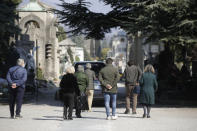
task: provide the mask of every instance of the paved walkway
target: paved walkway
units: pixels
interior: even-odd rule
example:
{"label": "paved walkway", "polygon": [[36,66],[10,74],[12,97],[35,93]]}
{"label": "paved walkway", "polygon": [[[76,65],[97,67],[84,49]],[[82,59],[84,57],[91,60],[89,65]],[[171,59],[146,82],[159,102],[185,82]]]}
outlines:
{"label": "paved walkway", "polygon": [[54,100],[53,91],[47,95],[40,94],[39,101],[37,102],[28,103],[24,104],[22,108],[22,112],[23,118],[21,119],[9,119],[9,109],[8,105],[4,105],[0,104],[0,131],[132,131],[130,130],[139,131],[197,131],[197,108],[160,108],[162,107],[153,108],[151,112],[151,119],[146,118],[146,119],[142,118],[143,111],[142,108],[138,108],[136,116],[131,114],[127,115],[123,114],[125,108],[117,108],[117,115],[120,117],[116,120],[106,120],[105,110],[104,107],[94,107],[92,112],[82,112],[83,118],[76,118],[73,112],[74,119],[71,121],[63,121],[62,116],[63,112],[63,108],[61,103]]}
{"label": "paved walkway", "polygon": [[9,109],[8,105],[0,105],[0,131],[129,131],[133,130],[140,131],[197,131],[197,108],[152,108],[151,118],[149,120],[148,118],[144,119],[141,117],[143,113],[142,108],[138,108],[138,115],[131,115],[133,114],[127,115],[123,114],[125,108],[118,108],[117,113],[119,117],[117,120],[105,120],[106,114],[105,116],[105,111],[104,107],[94,107],[92,112],[82,112],[83,118],[75,118],[74,114],[74,121],[63,121],[62,117],[63,111],[62,113],[63,109],[60,102],[54,102],[50,100],[44,104],[43,102],[36,104],[33,103],[29,104],[24,104],[22,110],[23,119],[9,119]]}
{"label": "paved walkway", "polygon": [[105,111],[103,107],[97,108],[93,108],[93,112],[83,112],[82,114],[83,118],[75,118],[71,121],[63,121],[62,116],[62,112],[63,108],[60,106],[44,105],[46,104],[39,105],[29,104],[25,104],[22,111],[23,119],[9,119],[9,110],[7,105],[0,105],[0,131],[129,131],[133,130],[140,131],[197,131],[197,108],[153,108],[152,111],[151,117],[149,120],[148,118],[144,119],[142,117],[142,109],[139,107],[137,116],[132,114],[128,115],[123,114],[124,110],[123,108],[118,108],[117,113],[119,117],[117,120],[105,120]]}

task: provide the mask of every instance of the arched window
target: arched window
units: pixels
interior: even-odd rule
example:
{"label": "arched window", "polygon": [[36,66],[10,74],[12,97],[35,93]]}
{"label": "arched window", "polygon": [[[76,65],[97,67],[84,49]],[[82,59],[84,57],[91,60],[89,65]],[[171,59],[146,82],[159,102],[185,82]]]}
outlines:
{"label": "arched window", "polygon": [[25,25],[25,28],[40,28],[40,25],[38,24],[39,23],[33,20],[30,20],[32,21],[28,21]]}

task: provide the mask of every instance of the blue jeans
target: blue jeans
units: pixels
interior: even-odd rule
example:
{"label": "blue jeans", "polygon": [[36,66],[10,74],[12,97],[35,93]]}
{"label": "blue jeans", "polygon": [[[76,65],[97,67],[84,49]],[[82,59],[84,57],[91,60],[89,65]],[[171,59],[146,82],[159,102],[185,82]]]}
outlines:
{"label": "blue jeans", "polygon": [[113,93],[104,93],[104,99],[105,103],[106,115],[109,116],[110,116],[110,97],[112,100],[112,116],[115,116],[116,114],[116,102],[117,94]]}

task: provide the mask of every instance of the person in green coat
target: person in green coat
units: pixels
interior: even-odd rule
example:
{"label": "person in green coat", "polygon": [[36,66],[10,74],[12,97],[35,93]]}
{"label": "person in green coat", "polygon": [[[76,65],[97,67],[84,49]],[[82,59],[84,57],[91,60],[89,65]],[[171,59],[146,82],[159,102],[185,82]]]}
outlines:
{"label": "person in green coat", "polygon": [[75,74],[77,81],[78,86],[80,91],[80,97],[78,98],[76,98],[76,114],[77,118],[81,118],[81,110],[87,110],[88,106],[87,104],[86,95],[85,93],[89,83],[89,79],[87,75],[84,72],[84,67],[80,65],[79,65],[77,69],[77,72]]}
{"label": "person in green coat", "polygon": [[155,74],[153,73],[155,73],[154,69],[152,65],[149,64],[145,67],[144,72],[140,80],[141,91],[140,92],[140,98],[139,102],[142,104],[144,112],[143,117],[143,118],[148,117],[146,118],[150,118],[150,115],[151,105],[155,104],[155,93],[158,87],[158,85]]}

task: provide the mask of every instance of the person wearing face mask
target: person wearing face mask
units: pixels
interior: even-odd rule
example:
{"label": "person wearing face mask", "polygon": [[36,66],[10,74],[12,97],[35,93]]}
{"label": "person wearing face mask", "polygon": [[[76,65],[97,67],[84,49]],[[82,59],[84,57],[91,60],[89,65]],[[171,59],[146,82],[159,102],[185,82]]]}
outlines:
{"label": "person wearing face mask", "polygon": [[24,69],[25,64],[23,59],[19,58],[17,61],[17,65],[10,68],[7,74],[6,78],[8,83],[9,97],[9,103],[10,113],[11,119],[14,119],[14,113],[15,103],[16,105],[16,111],[15,118],[22,118],[21,114],[21,110],[23,99],[24,94],[25,90],[25,85],[27,78],[27,72],[25,68]]}

